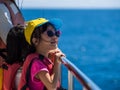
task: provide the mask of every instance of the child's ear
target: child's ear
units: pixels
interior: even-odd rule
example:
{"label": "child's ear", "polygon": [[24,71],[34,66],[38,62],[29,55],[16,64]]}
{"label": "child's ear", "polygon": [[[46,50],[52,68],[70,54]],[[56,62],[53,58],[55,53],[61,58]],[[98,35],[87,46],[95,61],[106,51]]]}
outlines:
{"label": "child's ear", "polygon": [[38,39],[34,38],[32,38],[32,42],[35,46],[38,45],[39,41],[38,43]]}

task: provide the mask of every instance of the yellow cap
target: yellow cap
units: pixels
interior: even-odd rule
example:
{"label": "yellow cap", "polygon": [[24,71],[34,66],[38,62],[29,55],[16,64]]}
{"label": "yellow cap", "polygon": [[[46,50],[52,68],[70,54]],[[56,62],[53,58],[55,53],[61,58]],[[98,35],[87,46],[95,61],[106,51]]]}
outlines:
{"label": "yellow cap", "polygon": [[45,23],[49,21],[48,20],[44,18],[37,18],[39,19],[32,20],[28,22],[26,28],[24,32],[26,40],[30,45],[31,43],[30,41],[31,37],[31,36],[35,28],[36,27]]}

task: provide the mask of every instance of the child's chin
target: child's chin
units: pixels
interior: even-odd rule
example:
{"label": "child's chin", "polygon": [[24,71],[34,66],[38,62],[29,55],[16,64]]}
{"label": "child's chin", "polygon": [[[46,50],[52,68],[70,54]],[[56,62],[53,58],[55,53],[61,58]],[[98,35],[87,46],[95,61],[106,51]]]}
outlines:
{"label": "child's chin", "polygon": [[57,49],[57,45],[53,47],[51,47],[51,50]]}

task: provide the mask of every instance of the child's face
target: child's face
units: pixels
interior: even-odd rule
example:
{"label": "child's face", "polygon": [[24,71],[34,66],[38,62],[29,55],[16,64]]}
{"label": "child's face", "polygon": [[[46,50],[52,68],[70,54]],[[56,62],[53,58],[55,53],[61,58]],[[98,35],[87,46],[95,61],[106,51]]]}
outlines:
{"label": "child's face", "polygon": [[45,32],[41,34],[41,38],[39,42],[40,49],[44,49],[48,51],[51,50],[56,49],[57,48],[58,40],[59,32],[55,30],[52,26],[48,26],[46,31]]}

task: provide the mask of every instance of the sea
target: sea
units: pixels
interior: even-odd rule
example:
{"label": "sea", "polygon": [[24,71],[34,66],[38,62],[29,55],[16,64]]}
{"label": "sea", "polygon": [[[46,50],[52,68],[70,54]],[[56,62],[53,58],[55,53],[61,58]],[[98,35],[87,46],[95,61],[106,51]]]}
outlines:
{"label": "sea", "polygon": [[[68,60],[69,60],[77,67],[89,78],[102,90],[120,90],[120,9],[41,9],[37,8],[39,9],[21,9],[23,15],[26,21],[42,17],[44,17],[48,19],[54,18],[58,18],[62,20],[61,35],[59,39],[59,47],[65,54]],[[63,66],[62,67],[62,85],[63,87],[68,89],[68,87],[67,68]],[[79,82],[79,81],[74,78],[74,90],[82,90],[82,86]]]}

